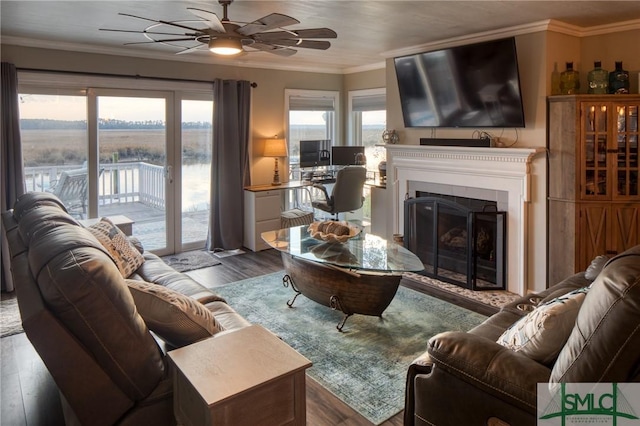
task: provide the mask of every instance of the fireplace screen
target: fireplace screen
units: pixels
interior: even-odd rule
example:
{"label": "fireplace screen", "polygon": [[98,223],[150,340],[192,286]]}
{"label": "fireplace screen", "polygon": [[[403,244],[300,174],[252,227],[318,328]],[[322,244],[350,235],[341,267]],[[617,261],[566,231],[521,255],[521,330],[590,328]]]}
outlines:
{"label": "fireplace screen", "polygon": [[471,202],[462,203],[439,197],[425,196],[405,200],[404,242],[405,247],[417,255],[422,261],[425,267],[423,274],[473,290],[505,289],[505,276],[506,212],[497,210],[496,206],[480,200],[464,199]]}

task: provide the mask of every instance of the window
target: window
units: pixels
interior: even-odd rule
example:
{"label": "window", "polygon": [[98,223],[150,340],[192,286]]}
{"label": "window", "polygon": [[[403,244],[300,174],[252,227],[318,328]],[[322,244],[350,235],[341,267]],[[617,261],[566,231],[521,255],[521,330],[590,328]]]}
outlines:
{"label": "window", "polygon": [[[386,127],[386,92],[384,88],[349,91],[349,145],[365,145],[366,166],[369,180],[377,175],[380,162],[386,160],[386,148],[378,146],[382,141],[382,134]],[[365,185],[363,212],[363,219],[371,220],[371,203],[370,188]]]}
{"label": "window", "polygon": [[20,107],[20,126],[27,191],[38,191],[49,190],[59,178],[63,170],[86,167],[87,155],[87,104],[85,94],[73,95],[71,91],[53,94],[20,93],[19,97]]}
{"label": "window", "polygon": [[300,152],[299,147],[300,140],[330,140],[335,143],[337,132],[337,118],[339,114],[339,92],[328,91],[285,89],[285,102],[287,135],[286,136],[288,144],[290,173],[293,180],[299,179],[298,170]]}
{"label": "window", "polygon": [[370,171],[377,171],[378,164],[386,159],[386,149],[375,146],[382,143],[382,134],[386,127],[386,92],[384,88],[378,89],[372,89],[353,91],[349,91],[349,109],[350,113],[349,126],[349,145],[361,145],[365,146],[365,155],[367,159],[367,169]]}
{"label": "window", "polygon": [[72,74],[23,71],[19,75],[21,131],[27,192],[52,190],[62,199],[70,213],[79,219],[124,214],[134,221],[133,234],[140,239],[146,249],[161,255],[203,247],[205,243],[210,194],[211,143],[213,108],[211,83],[169,81]]}

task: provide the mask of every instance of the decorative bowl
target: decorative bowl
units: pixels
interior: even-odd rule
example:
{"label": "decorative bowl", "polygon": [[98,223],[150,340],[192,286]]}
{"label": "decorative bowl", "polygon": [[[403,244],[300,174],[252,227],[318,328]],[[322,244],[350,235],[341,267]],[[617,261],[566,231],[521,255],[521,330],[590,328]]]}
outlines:
{"label": "decorative bowl", "polygon": [[[329,242],[336,242],[343,243],[356,236],[361,232],[361,228],[345,221],[319,221],[313,223],[309,225],[308,230],[309,234],[314,238],[322,241]],[[341,225],[347,226],[349,229],[349,234],[339,235],[332,233],[325,233],[318,230],[319,226],[326,222],[335,222]]]}

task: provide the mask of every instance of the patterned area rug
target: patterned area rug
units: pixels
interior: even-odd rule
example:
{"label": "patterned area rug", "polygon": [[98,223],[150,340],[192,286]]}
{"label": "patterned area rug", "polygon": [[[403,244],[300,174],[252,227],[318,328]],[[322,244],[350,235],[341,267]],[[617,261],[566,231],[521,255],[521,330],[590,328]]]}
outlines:
{"label": "patterned area rug", "polygon": [[179,272],[185,272],[197,269],[218,265],[221,263],[213,257],[213,253],[208,251],[200,250],[195,250],[166,256],[160,258],[166,263],[175,269]]}
{"label": "patterned area rug", "polygon": [[24,332],[22,326],[21,319],[17,302],[17,298],[15,297],[15,293],[2,293],[2,298],[0,302],[0,337],[6,337]]}
{"label": "patterned area rug", "polygon": [[348,319],[342,333],[335,328],[343,317],[342,313],[316,303],[301,295],[290,309],[285,303],[295,295],[292,290],[283,286],[282,278],[285,272],[278,272],[229,284],[211,289],[224,297],[232,307],[251,322],[263,325],[313,362],[308,374],[322,385],[373,423],[379,424],[401,411],[404,407],[405,382],[407,369],[411,362],[426,350],[428,339],[437,333],[448,330],[468,330],[483,321],[487,317],[449,303],[401,286],[391,304],[383,314],[382,318],[360,315],[354,315]]}
{"label": "patterned area rug", "polygon": [[462,297],[494,307],[499,308],[521,297],[517,294],[502,290],[490,290],[474,291],[455,285],[444,282],[422,275],[415,273],[404,273],[403,278],[415,281],[458,295]]}

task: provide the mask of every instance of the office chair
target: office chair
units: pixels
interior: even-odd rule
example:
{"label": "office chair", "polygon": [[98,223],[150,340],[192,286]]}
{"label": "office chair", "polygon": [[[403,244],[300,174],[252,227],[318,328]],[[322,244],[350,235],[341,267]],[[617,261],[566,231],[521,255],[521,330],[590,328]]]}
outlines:
{"label": "office chair", "polygon": [[336,180],[330,196],[325,186],[321,184],[315,184],[312,186],[322,192],[324,199],[318,199],[312,200],[312,207],[322,210],[338,217],[339,213],[356,210],[362,207],[364,199],[363,194],[363,188],[366,178],[366,169],[361,166],[347,166],[337,172]]}

